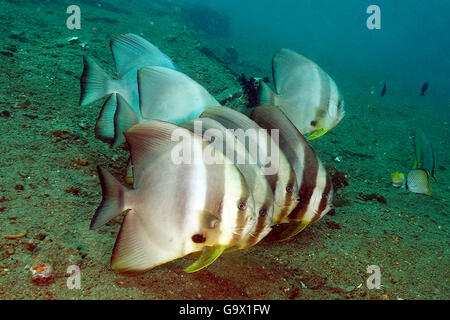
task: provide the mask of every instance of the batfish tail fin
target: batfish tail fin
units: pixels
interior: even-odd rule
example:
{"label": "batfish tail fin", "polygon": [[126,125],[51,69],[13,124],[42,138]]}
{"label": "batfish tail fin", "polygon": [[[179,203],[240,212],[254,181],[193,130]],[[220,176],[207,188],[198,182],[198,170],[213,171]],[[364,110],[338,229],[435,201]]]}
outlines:
{"label": "batfish tail fin", "polygon": [[93,217],[90,225],[90,229],[95,229],[100,227],[119,215],[125,210],[130,208],[125,208],[125,196],[128,190],[110,173],[106,170],[99,166],[97,168],[101,184],[102,192],[102,200]]}
{"label": "batfish tail fin", "polygon": [[99,99],[111,93],[110,88],[112,83],[118,80],[114,80],[91,58],[83,55],[83,61],[84,67],[83,72],[81,76],[80,83],[81,94],[80,95],[80,105],[86,105]]}

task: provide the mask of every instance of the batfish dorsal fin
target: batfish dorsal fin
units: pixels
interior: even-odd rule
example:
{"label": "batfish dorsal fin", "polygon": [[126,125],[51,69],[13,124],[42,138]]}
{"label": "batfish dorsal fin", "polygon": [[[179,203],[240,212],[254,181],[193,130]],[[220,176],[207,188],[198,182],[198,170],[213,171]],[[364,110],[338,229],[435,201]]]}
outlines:
{"label": "batfish dorsal fin", "polygon": [[[274,216],[273,221],[279,222],[290,213],[295,204],[285,195],[287,185],[292,186],[297,194],[296,179],[295,174],[283,151],[279,148],[277,140],[270,135],[270,131],[266,132],[266,138],[259,136],[257,141],[250,141],[252,135],[248,135],[247,139],[245,134],[236,136],[240,142],[246,145],[246,149],[250,150],[249,143],[257,143],[258,147],[256,158],[260,167],[264,170],[265,177],[269,183],[274,195]],[[254,121],[245,115],[230,108],[224,107],[212,107],[203,112],[201,118],[206,117],[214,119],[229,129],[242,129],[246,131],[250,129],[258,131],[264,129]],[[290,209],[284,207],[289,203]]]}
{"label": "batfish dorsal fin", "polygon": [[208,109],[203,112],[200,117],[203,118],[210,118],[215,120],[222,124],[225,127],[229,129],[237,129],[239,128],[244,130],[251,129],[260,129],[262,128],[252,120],[245,115],[228,107],[216,106]]}
{"label": "batfish dorsal fin", "polygon": [[154,66],[142,68],[138,72],[138,83],[140,103],[140,111],[143,118],[148,119],[163,119],[170,122],[179,123],[189,119],[196,118],[206,109],[220,104],[205,88],[186,75],[175,70],[163,67]]}
{"label": "batfish dorsal fin", "polygon": [[143,38],[135,34],[129,33],[124,35],[120,35],[111,40],[110,45],[118,75],[121,77],[131,69],[143,65],[157,65],[176,69],[175,65],[171,59],[163,53],[155,46]]}
{"label": "batfish dorsal fin", "polygon": [[299,80],[302,80],[306,75],[295,73],[296,77],[293,80],[292,73],[293,68],[297,69],[302,68],[307,68],[316,67],[320,69],[314,62],[303,56],[291,50],[287,49],[281,49],[273,56],[272,63],[272,70],[274,83],[277,94],[281,94],[285,91],[286,87],[290,85],[291,81],[294,82],[296,87],[300,86]]}
{"label": "batfish dorsal fin", "polygon": [[296,144],[300,143],[304,145],[308,145],[304,137],[279,107],[272,105],[262,105],[255,108],[251,116],[254,121],[262,127],[266,129],[278,129],[280,133],[280,145],[282,146],[282,150],[284,150],[282,144],[290,144],[294,143]]}
{"label": "batfish dorsal fin", "polygon": [[[242,134],[235,134],[238,141],[244,145],[252,157],[256,160],[258,165],[263,168],[269,165],[275,161],[275,166],[278,167],[279,159],[270,159],[269,151],[279,155],[279,149],[268,133],[265,137],[260,135],[260,130],[264,130],[257,123],[245,115],[228,107],[212,107],[203,112],[200,117],[214,119],[226,128],[233,130],[243,130]],[[254,134],[246,134],[246,132],[252,133],[252,130]],[[276,148],[276,152],[272,148]],[[272,173],[268,175],[274,175]]]}
{"label": "batfish dorsal fin", "polygon": [[187,139],[191,139],[192,135],[189,130],[185,129],[173,124],[167,122],[157,120],[153,120],[141,123],[134,126],[124,133],[130,148],[131,157],[133,166],[134,184],[137,186],[143,171],[147,168],[149,163],[151,163],[157,158],[163,154],[170,151],[179,142],[177,141],[171,140],[175,130],[177,130],[177,137],[181,136]]}
{"label": "batfish dorsal fin", "polygon": [[422,130],[419,127],[416,131],[414,139],[415,144],[416,162],[416,166],[412,169],[419,168],[423,168],[428,171],[428,172],[434,179],[436,163],[435,154],[432,146],[429,140]]}

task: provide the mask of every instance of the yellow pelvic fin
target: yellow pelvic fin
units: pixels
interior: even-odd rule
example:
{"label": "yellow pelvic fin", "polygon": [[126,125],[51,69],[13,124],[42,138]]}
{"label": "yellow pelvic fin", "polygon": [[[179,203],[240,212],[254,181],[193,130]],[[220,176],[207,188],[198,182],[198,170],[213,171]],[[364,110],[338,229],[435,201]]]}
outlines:
{"label": "yellow pelvic fin", "polygon": [[227,248],[224,246],[205,246],[201,255],[193,264],[188,267],[184,269],[185,272],[190,273],[196,272],[208,266],[214,262],[224,251]]}
{"label": "yellow pelvic fin", "polygon": [[314,132],[310,135],[307,137],[305,138],[308,140],[312,140],[320,137],[325,134],[330,130],[328,129],[322,128]]}
{"label": "yellow pelvic fin", "polygon": [[280,219],[281,221],[280,217],[276,217],[274,216],[272,220],[273,224],[276,225],[280,224]]}
{"label": "yellow pelvic fin", "polygon": [[290,224],[286,230],[285,230],[280,234],[279,241],[284,241],[289,239],[293,237],[299,233],[309,225],[310,221],[301,221],[299,222],[294,222]]}
{"label": "yellow pelvic fin", "polygon": [[133,167],[130,160],[129,161],[125,178],[125,182],[130,185],[133,185],[134,183]]}

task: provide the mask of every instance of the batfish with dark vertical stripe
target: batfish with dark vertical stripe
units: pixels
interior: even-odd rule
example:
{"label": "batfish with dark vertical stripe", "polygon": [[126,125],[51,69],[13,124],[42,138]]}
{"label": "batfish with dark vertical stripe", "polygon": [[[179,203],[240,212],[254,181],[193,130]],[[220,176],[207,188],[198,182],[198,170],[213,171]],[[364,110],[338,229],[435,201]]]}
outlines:
{"label": "batfish with dark vertical stripe", "polygon": [[[255,223],[253,198],[242,175],[232,162],[222,155],[222,164],[206,164],[203,159],[203,152],[210,145],[188,130],[166,122],[154,120],[134,126],[125,134],[130,149],[133,166],[134,184],[132,189],[126,188],[104,169],[98,168],[103,194],[103,198],[91,222],[91,230],[100,227],[123,212],[127,212],[115,244],[111,260],[112,269],[121,272],[142,272],[197,251],[202,251],[200,258],[185,270],[189,272],[197,271],[207,266],[217,259],[225,249],[235,246],[240,240],[239,235],[246,235],[253,227]],[[188,143],[189,151],[184,150],[179,143]],[[191,156],[185,158],[178,158],[182,151]]]}
{"label": "batfish with dark vertical stripe", "polygon": [[325,214],[332,209],[333,190],[331,180],[319,158],[303,136],[294,125],[278,107],[270,105],[256,107],[253,112],[251,118],[262,127],[268,129],[279,129],[279,146],[286,156],[293,168],[297,178],[299,203],[288,216],[291,226],[285,230],[281,236],[282,240],[295,235],[301,231],[309,224],[320,219]]}
{"label": "batfish with dark vertical stripe", "polygon": [[[271,187],[274,198],[274,208],[273,223],[277,224],[290,222],[286,219],[289,214],[298,204],[298,187],[295,172],[283,152],[278,146],[278,142],[273,139],[267,131],[245,115],[230,108],[224,107],[212,107],[203,112],[201,116],[213,119],[219,122],[226,128],[234,131],[235,135],[240,142],[245,145],[250,154],[254,156],[258,164],[263,170],[265,176]],[[263,137],[245,133],[249,130],[256,132],[263,131],[266,133]],[[237,134],[238,130],[242,130],[241,134]]]}
{"label": "batfish with dark vertical stripe", "polygon": [[189,120],[180,124],[180,126],[186,128],[195,133],[203,137],[203,139],[209,142],[215,147],[215,151],[222,153],[232,161],[240,171],[247,183],[249,190],[253,195],[255,206],[256,222],[254,226],[247,235],[242,235],[236,245],[236,249],[243,249],[254,245],[264,238],[271,230],[273,224],[272,220],[274,209],[274,200],[271,188],[261,169],[252,155],[250,155],[245,146],[237,139],[233,133],[218,122],[209,118],[195,119]]}

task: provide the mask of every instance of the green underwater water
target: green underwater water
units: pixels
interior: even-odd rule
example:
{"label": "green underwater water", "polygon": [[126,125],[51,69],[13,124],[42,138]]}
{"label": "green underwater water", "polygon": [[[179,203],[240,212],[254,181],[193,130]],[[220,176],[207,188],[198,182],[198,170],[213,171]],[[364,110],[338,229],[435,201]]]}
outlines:
{"label": "green underwater water", "polygon": [[[449,105],[449,39],[442,34],[449,26],[448,11],[441,8],[439,15],[431,15],[441,7],[437,0],[427,6],[416,1],[390,3],[381,1],[382,29],[369,31],[365,24],[368,14],[364,11],[371,3],[351,1],[345,7],[333,5],[331,1],[283,1],[275,7],[268,1],[251,1],[238,5],[236,1],[210,1],[213,12],[178,1],[35,1],[7,0],[0,4],[0,210],[0,299],[378,299],[449,299],[449,291],[450,118]],[[341,187],[335,198],[335,214],[324,218],[288,241],[280,243],[268,237],[254,247],[225,254],[205,270],[190,275],[183,272],[197,257],[185,257],[132,277],[116,273],[110,269],[111,252],[123,217],[117,218],[98,230],[89,230],[90,221],[101,199],[101,190],[95,166],[103,166],[119,177],[125,176],[128,154],[126,148],[112,148],[95,138],[94,127],[104,99],[83,107],[79,105],[79,81],[83,68],[82,55],[92,56],[110,75],[115,73],[109,46],[111,37],[129,32],[140,35],[160,48],[186,73],[227,106],[250,114],[237,76],[271,77],[271,57],[279,48],[286,47],[306,55],[321,65],[335,80],[345,98],[346,117],[331,131],[311,144],[324,164],[348,176],[348,186]],[[391,174],[397,171],[407,174],[415,157],[413,138],[416,128],[421,128],[432,143],[437,161],[436,181],[432,181],[433,195],[427,196],[391,187]],[[30,266],[41,262],[53,265],[54,279],[50,284],[38,285],[31,282]],[[80,5],[82,20],[81,30],[70,30],[66,27],[67,7],[74,4]],[[81,270],[81,289],[67,289],[67,267],[77,265]],[[366,284],[369,265],[380,266],[381,289],[369,289]],[[424,97],[419,94],[422,84],[431,83]],[[4,236],[25,234],[21,237],[7,240]],[[384,82],[387,86],[386,95],[380,95]]]}

